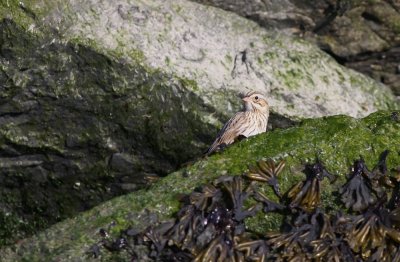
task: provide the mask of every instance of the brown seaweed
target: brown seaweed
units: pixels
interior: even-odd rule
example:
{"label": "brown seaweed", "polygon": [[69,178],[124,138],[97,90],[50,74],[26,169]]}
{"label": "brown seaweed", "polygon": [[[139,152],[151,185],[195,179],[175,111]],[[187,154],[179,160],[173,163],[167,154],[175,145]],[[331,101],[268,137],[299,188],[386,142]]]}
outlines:
{"label": "brown seaweed", "polygon": [[360,211],[365,209],[376,201],[376,197],[374,196],[372,187],[371,182],[372,174],[367,168],[362,158],[356,161],[355,161],[352,173],[349,176],[349,180],[339,191],[341,195],[341,199],[347,208],[349,208],[355,211]]}
{"label": "brown seaweed", "polygon": [[[340,211],[331,210],[327,212],[321,205],[322,180],[326,177],[333,183],[334,177],[328,173],[320,161],[307,165],[304,170],[306,179],[297,184],[284,194],[284,198],[279,197],[279,202],[271,201],[254,183],[271,185],[278,196],[279,190],[277,176],[283,167],[283,161],[277,165],[271,160],[258,162],[258,167],[241,177],[223,176],[211,184],[206,185],[182,199],[182,206],[175,218],[150,227],[143,231],[127,228],[114,238],[110,232],[112,227],[100,230],[101,239],[87,251],[92,257],[100,257],[103,249],[112,252],[125,251],[131,261],[314,261],[318,262],[327,261],[337,262],[342,261],[356,262],[361,261],[400,261],[400,170],[396,177],[389,176],[390,172],[386,165],[387,150],[381,156],[375,168],[370,172],[362,158],[356,161],[345,185],[339,190],[342,202],[351,212],[347,214]],[[256,233],[246,230],[246,219],[259,213],[277,212],[285,216],[279,231],[274,232]]]}
{"label": "brown seaweed", "polygon": [[300,207],[306,210],[310,211],[316,208],[320,204],[321,200],[320,196],[321,194],[321,187],[320,182],[326,177],[333,181],[334,177],[328,172],[326,170],[320,161],[318,161],[314,164],[306,165],[304,172],[306,175],[306,180],[298,183],[287,192],[286,196],[290,202],[290,207]]}
{"label": "brown seaweed", "polygon": [[226,181],[222,183],[223,187],[229,194],[231,202],[231,208],[233,212],[233,218],[239,222],[250,216],[254,216],[256,212],[258,212],[260,208],[260,205],[256,205],[249,207],[251,208],[244,209],[244,203],[251,193],[251,188],[247,188],[250,190],[245,190],[244,186],[244,182],[242,178],[238,177],[233,177],[231,181]]}
{"label": "brown seaweed", "polygon": [[250,167],[250,168],[249,172],[245,174],[245,176],[253,180],[261,182],[265,182],[271,186],[276,194],[276,195],[281,196],[279,186],[277,179],[277,177],[279,174],[283,169],[285,165],[285,161],[281,161],[276,165],[274,161],[271,159],[267,159],[266,161],[262,160],[258,161],[257,166],[258,167]]}

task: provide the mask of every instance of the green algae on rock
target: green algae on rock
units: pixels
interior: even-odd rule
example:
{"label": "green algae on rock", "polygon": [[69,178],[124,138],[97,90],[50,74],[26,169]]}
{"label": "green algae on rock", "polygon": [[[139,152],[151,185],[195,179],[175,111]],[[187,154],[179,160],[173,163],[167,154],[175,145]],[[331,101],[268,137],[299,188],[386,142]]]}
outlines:
{"label": "green algae on rock", "polygon": [[301,118],[341,113],[356,116],[363,116],[378,109],[391,109],[397,106],[393,96],[387,89],[366,78],[351,71],[347,71],[311,44],[266,31],[254,23],[229,13],[180,0],[171,2],[118,0],[114,1],[39,0],[27,1],[8,0],[0,2],[0,82],[5,84],[0,86],[0,165],[5,175],[0,182],[0,196],[6,200],[0,218],[5,224],[0,229],[2,236],[0,244],[8,243],[95,205],[114,196],[134,190],[145,178],[170,173],[183,163],[201,154],[221,125],[240,106],[236,92],[243,87],[265,91],[271,99],[275,112],[272,116]]}
{"label": "green algae on rock", "polygon": [[[294,186],[282,196],[275,189],[275,193],[279,198],[279,203],[273,201],[260,192],[260,188],[255,181],[278,187],[276,179],[283,167],[283,161],[276,165],[271,159],[258,162],[258,169],[252,170],[244,176],[221,176],[212,183],[204,186],[181,198],[182,206],[172,220],[151,224],[142,232],[129,227],[123,230],[116,236],[110,236],[109,229],[100,229],[100,240],[88,250],[88,255],[97,258],[109,250],[114,254],[126,253],[126,259],[153,261],[288,261],[296,260],[305,261],[349,260],[354,261],[374,260],[381,261],[397,261],[400,257],[400,232],[398,228],[400,217],[400,190],[400,169],[392,176],[385,165],[389,150],[382,153],[377,165],[370,172],[362,159],[357,159],[345,185],[336,184],[342,197],[342,204],[356,213],[346,213],[343,205],[341,210],[331,210],[327,208],[321,208],[320,195],[322,190],[321,181],[327,177],[333,182],[334,177],[328,173],[320,161],[305,166],[304,172],[306,178]],[[286,218],[282,221],[278,231],[254,233],[246,228],[245,219],[261,212],[265,214],[278,213]],[[256,203],[245,204],[251,200]],[[254,180],[250,182],[243,177]]]}
{"label": "green algae on rock", "polygon": [[[165,220],[179,210],[178,194],[188,193],[198,186],[209,183],[221,175],[240,175],[248,170],[249,165],[253,165],[262,158],[285,159],[287,168],[282,171],[278,178],[282,192],[286,192],[293,184],[303,179],[302,171],[304,164],[313,162],[317,156],[324,164],[327,171],[338,177],[339,181],[345,179],[345,174],[349,173],[348,167],[362,155],[367,166],[373,166],[378,161],[380,153],[387,149],[391,152],[387,159],[387,165],[389,169],[397,167],[400,163],[400,119],[398,111],[380,111],[362,119],[356,119],[345,116],[335,116],[318,119],[305,120],[298,126],[286,129],[279,129],[244,140],[227,148],[224,152],[199,161],[167,176],[153,185],[147,191],[142,190],[134,193],[113,199],[77,216],[73,219],[66,220],[31,238],[25,240],[13,247],[1,249],[2,258],[12,260],[20,260],[24,258],[56,260],[65,261],[77,259],[83,256],[96,237],[98,230],[105,227],[113,221],[117,221],[118,226],[113,230],[118,231],[129,224],[141,231],[147,226],[145,209],[152,213],[158,214],[160,220]],[[262,219],[257,216],[246,221],[247,227],[257,232],[264,232],[277,227],[281,223],[282,216],[267,216]],[[321,200],[323,207],[338,210],[339,208],[331,196],[334,189],[326,179],[322,183],[324,189],[321,193]],[[265,196],[273,198],[273,190],[267,187],[262,192]]]}
{"label": "green algae on rock", "polygon": [[361,1],[357,0],[301,1],[292,0],[280,1],[261,1],[257,0],[239,1],[204,0],[191,0],[196,2],[221,8],[225,10],[231,11],[256,22],[263,27],[280,33],[298,36],[316,43],[323,50],[330,54],[341,64],[370,76],[376,80],[390,86],[396,95],[400,95],[400,76],[397,69],[399,59],[400,29],[400,2],[391,0],[381,0]]}
{"label": "green algae on rock", "polygon": [[86,209],[114,196],[131,191],[137,186],[144,183],[147,176],[165,175],[177,169],[178,165],[200,154],[217,130],[215,126],[204,124],[200,119],[202,115],[211,115],[212,109],[204,106],[198,97],[188,90],[186,82],[154,70],[150,71],[138,64],[129,66],[121,61],[115,61],[84,46],[50,40],[27,32],[11,20],[7,19],[0,22],[0,58],[9,62],[1,64],[0,82],[4,83],[0,88],[0,163],[2,178],[0,182],[0,195],[5,209],[0,211],[0,218],[4,222],[0,228],[0,245],[8,243]]}
{"label": "green algae on rock", "polygon": [[[142,65],[182,78],[195,81],[197,88],[193,92],[201,97],[205,105],[214,107],[218,113],[225,117],[235,111],[235,95],[244,89],[253,89],[264,92],[268,95],[275,111],[281,115],[296,117],[316,117],[335,114],[346,114],[355,117],[361,117],[377,110],[392,109],[396,102],[388,88],[373,81],[351,70],[346,70],[315,46],[302,40],[278,34],[273,30],[265,30],[255,23],[239,16],[219,9],[194,3],[186,0],[177,0],[172,2],[119,0],[110,2],[105,1],[44,0],[27,3],[32,12],[37,13],[37,20],[30,25],[37,31],[43,27],[55,28],[58,36],[64,40],[88,46],[98,52],[114,58],[136,63],[136,54],[140,54]],[[215,99],[215,94],[230,93],[224,100]],[[211,121],[221,121],[216,117],[207,117]]]}

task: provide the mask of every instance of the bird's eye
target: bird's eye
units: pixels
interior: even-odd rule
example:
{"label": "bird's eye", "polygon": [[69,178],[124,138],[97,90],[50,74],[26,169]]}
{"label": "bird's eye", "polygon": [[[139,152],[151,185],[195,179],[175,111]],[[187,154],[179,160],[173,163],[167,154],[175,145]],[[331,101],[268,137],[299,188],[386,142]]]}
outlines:
{"label": "bird's eye", "polygon": [[258,96],[255,96],[255,100],[258,100]]}

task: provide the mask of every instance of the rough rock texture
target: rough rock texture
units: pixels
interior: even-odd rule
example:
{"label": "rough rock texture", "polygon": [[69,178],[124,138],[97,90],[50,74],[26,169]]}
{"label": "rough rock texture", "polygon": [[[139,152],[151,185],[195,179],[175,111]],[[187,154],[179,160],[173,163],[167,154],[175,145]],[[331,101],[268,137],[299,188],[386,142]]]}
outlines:
{"label": "rough rock texture", "polygon": [[272,126],[283,125],[287,118],[314,117],[341,113],[356,116],[363,116],[375,110],[396,107],[393,96],[386,88],[359,74],[341,67],[335,61],[312,45],[303,41],[276,35],[261,28],[256,24],[231,13],[185,1],[64,1],[42,0],[26,2],[12,0],[0,2],[0,198],[0,245],[22,237],[117,195],[135,190],[145,180],[168,174],[185,162],[199,156],[207,147],[224,121],[239,108],[238,91],[247,88],[263,90],[268,96],[274,111]]}
{"label": "rough rock texture", "polygon": [[400,55],[398,49],[400,42],[400,2],[392,0],[360,1],[356,0],[334,0],[310,1],[286,0],[282,1],[272,0],[261,1],[255,0],[246,1],[230,0],[194,0],[194,1],[219,7],[226,10],[232,11],[250,19],[269,29],[274,29],[281,33],[298,35],[315,42],[324,50],[331,54],[342,64],[366,74],[390,86],[396,95],[400,96]]}
{"label": "rough rock texture", "polygon": [[[324,164],[329,172],[344,180],[344,175],[348,173],[352,162],[361,156],[365,159],[367,166],[371,169],[379,159],[379,155],[386,149],[390,150],[387,163],[390,170],[400,165],[399,145],[400,141],[400,111],[395,112],[383,111],[371,115],[361,120],[343,116],[338,116],[304,121],[299,126],[286,129],[280,129],[242,141],[230,147],[224,152],[199,161],[168,176],[155,184],[148,190],[144,190],[117,198],[102,204],[91,210],[71,219],[64,221],[33,237],[22,241],[14,247],[1,250],[1,258],[7,261],[33,261],[37,260],[56,261],[79,261],[85,258],[85,253],[93,243],[100,239],[98,232],[100,228],[106,228],[113,221],[118,222],[114,230],[116,232],[130,224],[138,230],[156,222],[152,213],[158,214],[159,219],[163,220],[174,214],[179,209],[178,195],[182,193],[189,193],[197,186],[211,182],[216,178],[222,175],[239,175],[246,171],[249,165],[253,165],[260,159],[270,157],[276,160],[285,159],[286,167],[279,177],[282,193],[297,181],[305,178],[301,172],[305,163],[314,161],[317,156]],[[281,218],[276,216],[266,217],[261,218],[254,217],[246,221],[247,227],[261,234],[267,230],[276,229]],[[335,189],[331,187],[329,181],[325,180],[321,198],[324,204],[330,208],[334,208],[335,202],[330,191]],[[268,187],[263,192],[269,197],[273,197],[272,189]],[[103,257],[104,261],[110,261],[108,257]]]}
{"label": "rough rock texture", "polygon": [[186,84],[178,79],[172,79],[161,73],[148,71],[141,66],[113,61],[109,58],[81,45],[48,43],[27,34],[12,21],[4,20],[0,25],[3,41],[1,47],[3,66],[1,71],[0,104],[0,155],[2,216],[24,216],[23,222],[17,219],[1,225],[1,229],[12,235],[14,228],[22,227],[31,221],[42,220],[54,221],[83,210],[120,193],[132,191],[136,185],[145,182],[146,178],[166,174],[176,169],[179,164],[199,155],[217,130],[200,120],[200,115],[210,115],[213,110],[204,105],[201,100],[186,88]]}
{"label": "rough rock texture", "polygon": [[[385,87],[381,85],[382,91],[377,89],[378,85],[352,71],[345,70],[314,46],[303,41],[277,35],[261,28],[256,24],[231,13],[223,12],[214,8],[195,4],[185,0],[169,1],[131,1],[127,0],[107,1],[92,0],[83,2],[76,0],[60,1],[38,1],[37,5],[32,5],[33,10],[48,8],[47,13],[40,16],[42,23],[56,28],[63,39],[72,40],[77,39],[87,43],[93,42],[98,50],[131,61],[131,54],[139,52],[143,54],[145,63],[149,66],[177,76],[195,81],[194,92],[200,94],[205,103],[216,107],[219,112],[230,112],[237,103],[236,93],[243,90],[256,89],[266,93],[275,112],[292,117],[313,117],[336,114],[346,114],[359,117],[367,115],[379,108],[385,107],[390,98]],[[219,120],[210,116],[210,122]]]}
{"label": "rough rock texture", "polygon": [[379,52],[367,53],[363,54],[359,54],[351,58],[342,60],[344,65],[364,73],[381,82],[387,85],[392,88],[394,94],[400,97],[400,47],[398,46]]}

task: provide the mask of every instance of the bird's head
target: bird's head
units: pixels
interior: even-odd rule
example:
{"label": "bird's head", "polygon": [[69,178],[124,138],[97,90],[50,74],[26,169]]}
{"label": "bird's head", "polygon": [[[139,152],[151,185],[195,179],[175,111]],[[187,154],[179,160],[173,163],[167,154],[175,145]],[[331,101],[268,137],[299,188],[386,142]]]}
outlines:
{"label": "bird's head", "polygon": [[267,101],[266,97],[258,92],[253,91],[241,96],[244,104],[244,110],[247,111],[259,111],[263,113],[268,113],[269,111],[269,105]]}

